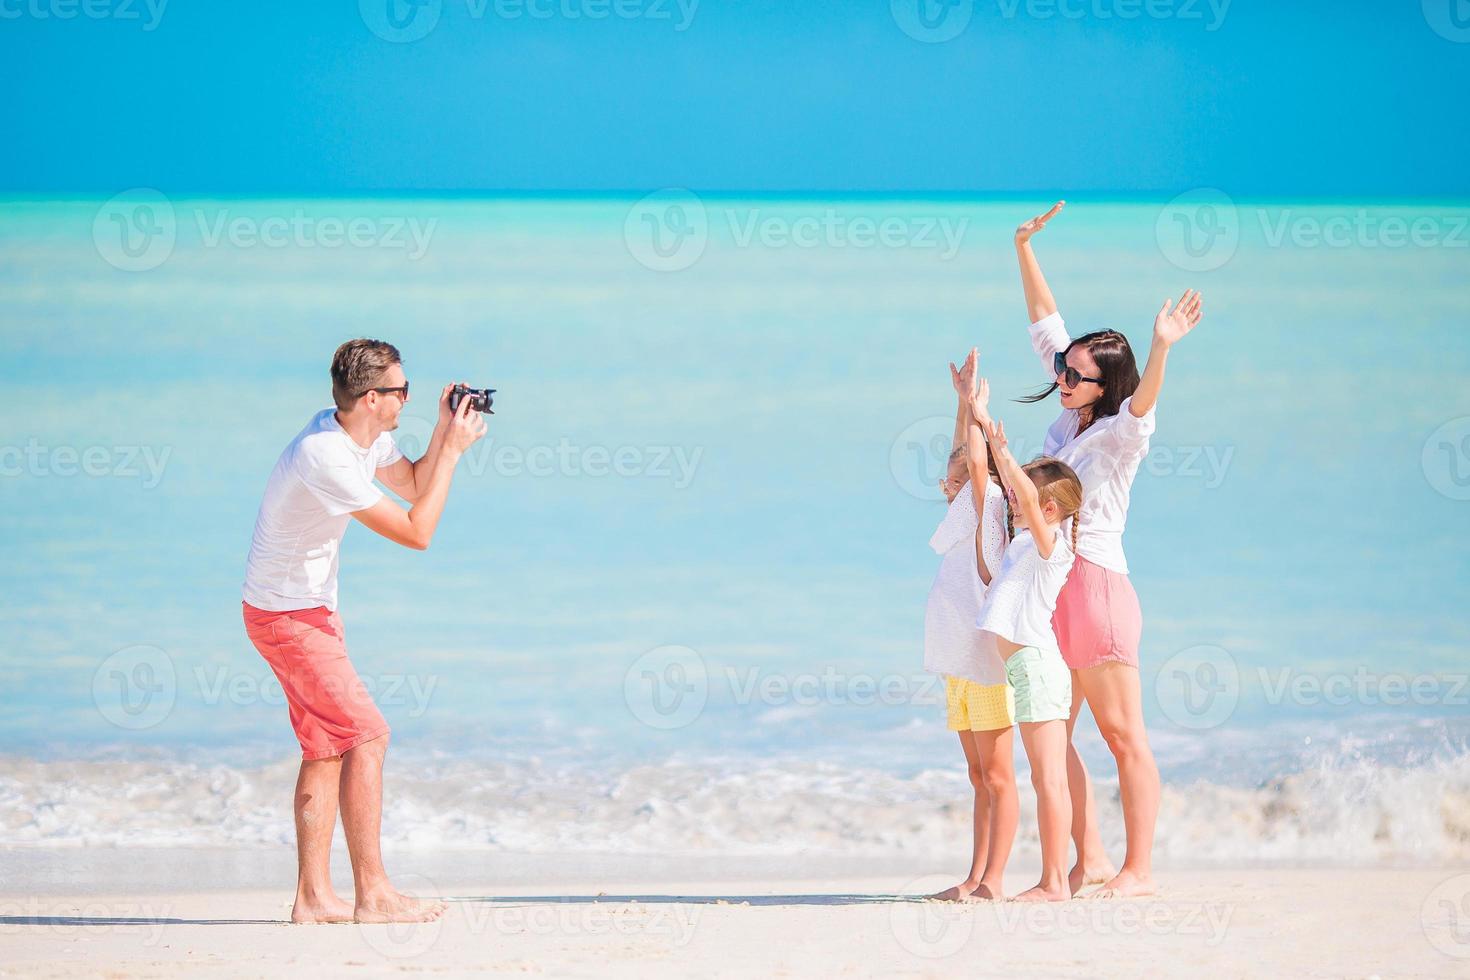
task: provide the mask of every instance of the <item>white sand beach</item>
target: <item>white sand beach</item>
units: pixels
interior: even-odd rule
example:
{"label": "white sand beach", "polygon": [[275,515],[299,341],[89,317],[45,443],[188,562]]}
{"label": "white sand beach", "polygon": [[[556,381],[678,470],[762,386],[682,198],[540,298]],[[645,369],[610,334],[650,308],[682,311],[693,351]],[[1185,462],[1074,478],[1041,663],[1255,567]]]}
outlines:
{"label": "white sand beach", "polygon": [[[1051,907],[998,903],[958,906],[909,898],[948,881],[947,876],[790,879],[555,881],[444,889],[451,906],[441,922],[416,926],[290,926],[285,891],[167,891],[134,895],[64,895],[0,897],[1,975],[45,977],[116,976],[198,977],[223,976],[539,975],[562,977],[997,976],[1095,977],[1100,976],[1465,976],[1470,970],[1470,876],[1451,869],[1257,869],[1179,871],[1161,874],[1162,895],[1140,900],[1076,900]],[[1017,871],[1010,886],[1025,885]]]}

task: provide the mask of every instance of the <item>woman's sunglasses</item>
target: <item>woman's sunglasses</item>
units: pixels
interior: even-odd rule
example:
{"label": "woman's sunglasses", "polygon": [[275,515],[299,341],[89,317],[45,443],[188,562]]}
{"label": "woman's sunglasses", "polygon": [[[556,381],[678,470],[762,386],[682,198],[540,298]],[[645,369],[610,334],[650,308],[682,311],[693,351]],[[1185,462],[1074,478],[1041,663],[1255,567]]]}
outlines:
{"label": "woman's sunglasses", "polygon": [[1104,381],[1100,378],[1088,377],[1082,375],[1074,368],[1067,365],[1064,352],[1056,352],[1054,356],[1053,366],[1055,375],[1059,381],[1063,381],[1068,388],[1074,388],[1083,382],[1090,382],[1095,384],[1102,385]]}

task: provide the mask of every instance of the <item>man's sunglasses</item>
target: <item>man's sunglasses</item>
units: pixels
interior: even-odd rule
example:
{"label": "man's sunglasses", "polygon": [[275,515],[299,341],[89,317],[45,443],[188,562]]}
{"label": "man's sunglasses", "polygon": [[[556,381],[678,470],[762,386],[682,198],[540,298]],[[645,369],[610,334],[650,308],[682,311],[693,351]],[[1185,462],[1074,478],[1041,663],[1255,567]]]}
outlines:
{"label": "man's sunglasses", "polygon": [[1066,364],[1064,352],[1055,352],[1053,363],[1054,373],[1059,381],[1064,381],[1067,388],[1074,388],[1083,382],[1090,382],[1095,384],[1102,385],[1104,381],[1100,378],[1088,377],[1082,375],[1075,369]]}
{"label": "man's sunglasses", "polygon": [[381,394],[396,393],[406,402],[409,396],[409,383],[406,381],[404,385],[395,387],[376,387],[367,389],[358,396],[364,395],[370,391]]}

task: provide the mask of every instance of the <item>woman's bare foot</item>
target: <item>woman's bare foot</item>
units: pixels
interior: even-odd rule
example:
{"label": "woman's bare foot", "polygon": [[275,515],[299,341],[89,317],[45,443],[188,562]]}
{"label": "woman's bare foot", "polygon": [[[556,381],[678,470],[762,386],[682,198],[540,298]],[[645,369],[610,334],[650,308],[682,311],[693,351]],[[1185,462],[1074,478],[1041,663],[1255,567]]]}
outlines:
{"label": "woman's bare foot", "polygon": [[946,901],[967,901],[975,890],[979,887],[978,883],[967,881],[927,897],[933,900]]}
{"label": "woman's bare foot", "polygon": [[1089,867],[1084,867],[1080,862],[1073,866],[1068,876],[1068,882],[1071,893],[1075,895],[1086,885],[1102,884],[1111,880],[1117,875],[1117,870],[1108,862],[1104,861]]}
{"label": "woman's bare foot", "polygon": [[436,901],[422,901],[389,889],[385,889],[360,899],[354,912],[354,918],[357,923],[426,922],[439,918],[447,907],[445,903]]}
{"label": "woman's bare foot", "polygon": [[1013,900],[1019,902],[1053,902],[1066,901],[1072,897],[1066,885],[1060,883],[1053,885],[1040,884],[1017,895]]}
{"label": "woman's bare foot", "polygon": [[999,883],[993,884],[982,881],[971,894],[968,900],[973,902],[982,901],[1004,901],[1003,887]]}
{"label": "woman's bare foot", "polygon": [[298,924],[345,923],[354,921],[354,907],[331,892],[327,892],[324,896],[298,893],[291,912],[291,922]]}
{"label": "woman's bare foot", "polygon": [[1102,898],[1137,897],[1153,895],[1157,890],[1154,880],[1148,875],[1140,875],[1125,869],[1110,880],[1092,896]]}

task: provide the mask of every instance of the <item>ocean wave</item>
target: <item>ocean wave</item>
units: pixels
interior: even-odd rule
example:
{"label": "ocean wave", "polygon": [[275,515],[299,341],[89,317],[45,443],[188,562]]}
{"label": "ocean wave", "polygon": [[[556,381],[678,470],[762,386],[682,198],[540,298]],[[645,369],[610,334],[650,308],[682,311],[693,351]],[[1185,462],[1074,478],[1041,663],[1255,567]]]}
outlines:
{"label": "ocean wave", "polygon": [[[635,765],[616,771],[540,762],[397,761],[387,774],[383,828],[385,846],[397,849],[456,849],[523,853],[940,855],[967,848],[972,792],[961,768],[928,769],[909,775],[815,763],[700,766],[684,762]],[[1296,772],[1251,788],[1203,781],[1165,783],[1156,844],[1158,856],[1176,862],[1418,863],[1470,859],[1470,754],[1409,768],[1360,763]],[[168,761],[65,761],[0,756],[0,846],[217,846],[286,845],[294,841],[290,800],[297,766],[293,760],[255,767]],[[1105,842],[1120,857],[1122,837],[1116,782],[1097,782]],[[1020,859],[1037,858],[1033,795],[1021,776],[1022,821],[1016,851]]]}

